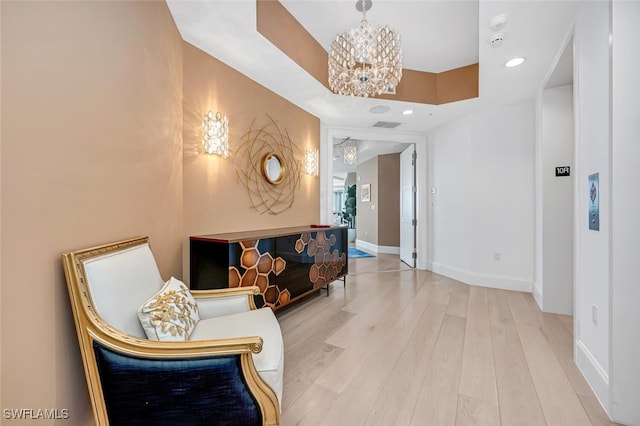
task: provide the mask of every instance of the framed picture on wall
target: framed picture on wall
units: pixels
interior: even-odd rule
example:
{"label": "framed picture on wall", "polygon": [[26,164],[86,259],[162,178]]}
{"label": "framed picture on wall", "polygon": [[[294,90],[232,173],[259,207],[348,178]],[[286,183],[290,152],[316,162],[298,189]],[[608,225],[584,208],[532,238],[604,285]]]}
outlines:
{"label": "framed picture on wall", "polygon": [[370,191],[371,189],[371,185],[369,184],[363,184],[361,187],[361,202],[370,202],[371,200],[371,195]]}

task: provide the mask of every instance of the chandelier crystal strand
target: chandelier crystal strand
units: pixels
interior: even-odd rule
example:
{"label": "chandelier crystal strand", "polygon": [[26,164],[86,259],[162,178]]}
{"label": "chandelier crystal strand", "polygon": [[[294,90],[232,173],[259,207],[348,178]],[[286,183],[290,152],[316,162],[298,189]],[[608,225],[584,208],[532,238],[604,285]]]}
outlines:
{"label": "chandelier crystal strand", "polygon": [[370,25],[366,19],[366,9],[364,0],[362,0],[362,19],[359,26],[336,36],[330,46],[329,59],[329,83],[331,90],[338,94],[365,97],[378,95],[390,89],[394,89],[400,81],[402,76],[402,57],[400,36],[387,26],[381,27]]}

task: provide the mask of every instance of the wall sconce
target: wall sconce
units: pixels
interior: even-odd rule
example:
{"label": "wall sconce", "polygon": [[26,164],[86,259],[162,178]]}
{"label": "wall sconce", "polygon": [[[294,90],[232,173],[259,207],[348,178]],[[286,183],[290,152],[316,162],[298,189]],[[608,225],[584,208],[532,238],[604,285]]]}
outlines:
{"label": "wall sconce", "polygon": [[228,141],[228,118],[219,112],[214,115],[212,111],[209,111],[204,117],[202,127],[203,125],[203,136],[202,143],[205,151],[209,154],[215,154],[224,156],[226,158],[228,155],[228,150],[229,146]]}
{"label": "wall sconce", "polygon": [[307,148],[305,152],[305,168],[306,174],[314,176],[319,176],[319,154],[318,149],[311,148]]}

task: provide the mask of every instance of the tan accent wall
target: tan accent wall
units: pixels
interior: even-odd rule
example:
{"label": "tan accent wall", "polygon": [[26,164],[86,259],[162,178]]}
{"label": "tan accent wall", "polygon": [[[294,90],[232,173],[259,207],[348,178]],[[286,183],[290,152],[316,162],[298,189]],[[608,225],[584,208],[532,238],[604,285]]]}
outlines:
{"label": "tan accent wall", "polygon": [[[356,217],[356,239],[364,241],[378,246],[378,204],[379,200],[378,195],[378,157],[375,157],[363,163],[357,165],[357,187],[356,196],[357,200],[356,204],[357,208]],[[362,185],[370,184],[370,202],[362,202]],[[375,210],[370,208],[375,205]]]}
{"label": "tan accent wall", "polygon": [[269,0],[256,0],[257,30],[261,34],[320,82],[328,88],[328,54],[324,49],[308,32],[287,10],[279,1]]}
{"label": "tan accent wall", "polygon": [[479,64],[476,63],[471,65],[451,70],[437,74],[438,104],[442,104],[479,97]]}
{"label": "tan accent wall", "polygon": [[378,245],[388,247],[400,247],[400,154],[387,154],[378,157],[378,233]]}
{"label": "tan accent wall", "polygon": [[396,88],[396,93],[392,95],[379,95],[383,99],[437,105],[479,97],[479,64],[474,64],[438,73],[432,73],[407,69],[403,69],[403,76]]}
{"label": "tan accent wall", "polygon": [[250,127],[254,119],[261,125],[266,124],[267,113],[276,121],[281,130],[286,130],[296,145],[298,158],[303,161],[305,147],[319,147],[320,123],[318,119],[262,86],[188,43],[184,43],[184,203],[185,245],[184,260],[185,280],[188,276],[188,236],[194,235],[296,226],[319,223],[319,178],[302,174],[294,203],[291,208],[279,214],[261,214],[252,208],[247,190],[239,180],[232,159],[203,154],[201,148],[201,124],[203,115],[210,110],[228,115],[230,132],[229,140],[232,156],[242,142],[242,136]]}
{"label": "tan accent wall", "polygon": [[380,95],[379,97],[382,99],[429,104],[435,105],[439,103],[438,98],[437,78],[438,74],[407,69],[403,69],[402,79],[396,88],[396,93],[392,95]]}
{"label": "tan accent wall", "polygon": [[[400,154],[388,154],[375,157],[357,166],[357,214],[356,219],[357,239],[382,247],[400,247]],[[361,187],[366,184],[371,184],[371,202],[361,202]]]}
{"label": "tan accent wall", "polygon": [[[182,42],[165,2],[1,2],[2,74],[1,185],[2,253],[2,344],[1,408],[69,409],[70,425],[88,425],[93,423],[60,257],[62,252],[128,237],[148,234],[163,277],[181,276],[182,210]],[[26,420],[12,422],[3,418],[2,424],[33,424]],[[52,425],[53,421],[35,422]]]}

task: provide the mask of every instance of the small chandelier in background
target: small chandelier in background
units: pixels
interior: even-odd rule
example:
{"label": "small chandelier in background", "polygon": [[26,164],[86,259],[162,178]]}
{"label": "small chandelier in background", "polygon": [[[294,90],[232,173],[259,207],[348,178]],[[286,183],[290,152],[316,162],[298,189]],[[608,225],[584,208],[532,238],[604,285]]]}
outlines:
{"label": "small chandelier in background", "polygon": [[306,148],[305,155],[305,170],[308,175],[315,176],[319,176],[319,153],[318,149],[310,148]]}
{"label": "small chandelier in background", "polygon": [[343,159],[345,165],[355,165],[357,162],[357,149],[356,144],[352,141],[347,141],[343,147]]}
{"label": "small chandelier in background", "polygon": [[209,154],[215,154],[224,156],[226,158],[228,155],[229,146],[228,141],[228,118],[219,112],[214,115],[212,111],[209,111],[204,117],[202,127],[203,125],[203,136],[202,143],[205,151]]}
{"label": "small chandelier in background", "polygon": [[336,36],[330,47],[329,56],[329,85],[332,91],[339,94],[366,97],[378,95],[384,92],[394,91],[402,76],[402,56],[400,36],[387,26],[379,27],[370,25],[366,19],[366,10],[371,7],[371,0],[358,0],[355,7],[362,10],[362,19],[359,26]]}

